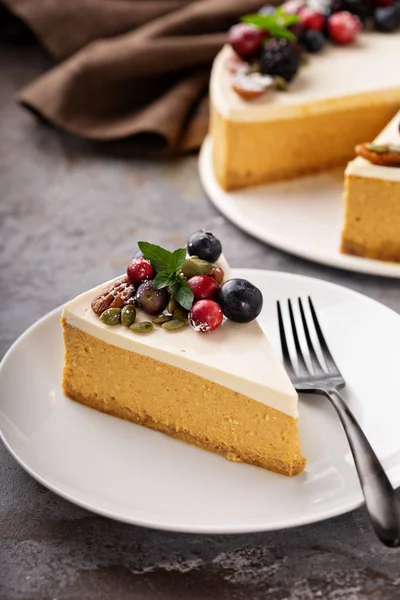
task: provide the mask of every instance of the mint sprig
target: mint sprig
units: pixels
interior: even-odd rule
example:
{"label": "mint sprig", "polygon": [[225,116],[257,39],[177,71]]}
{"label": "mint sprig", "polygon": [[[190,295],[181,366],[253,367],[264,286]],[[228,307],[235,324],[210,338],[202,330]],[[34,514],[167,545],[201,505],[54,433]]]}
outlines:
{"label": "mint sprig", "polygon": [[190,310],[193,304],[194,297],[193,293],[186,280],[181,273],[182,268],[186,257],[186,251],[184,247],[171,252],[157,245],[141,241],[137,244],[146,259],[150,261],[157,274],[153,281],[153,287],[156,289],[161,289],[169,287],[172,295],[179,304],[187,310]]}
{"label": "mint sprig", "polygon": [[253,25],[262,30],[268,31],[271,36],[275,38],[282,38],[294,42],[297,38],[288,28],[299,21],[298,15],[285,13],[281,8],[278,8],[273,15],[265,15],[257,13],[244,16],[241,20],[246,23]]}

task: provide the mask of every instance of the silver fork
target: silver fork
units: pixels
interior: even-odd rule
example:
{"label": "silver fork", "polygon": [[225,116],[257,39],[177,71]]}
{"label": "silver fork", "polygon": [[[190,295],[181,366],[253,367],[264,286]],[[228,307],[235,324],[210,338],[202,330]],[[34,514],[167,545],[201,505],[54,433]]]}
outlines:
{"label": "silver fork", "polygon": [[309,296],[308,301],[313,324],[326,367],[322,366],[314,347],[302,302],[299,297],[298,301],[301,321],[307,348],[307,352],[312,369],[307,366],[301,346],[291,301],[287,300],[291,329],[297,360],[297,368],[294,367],[289,351],[280,302],[277,302],[278,320],[284,366],[294,386],[299,393],[309,393],[323,395],[327,397],[337,412],[346,434],[352,453],[363,492],[367,509],[376,533],[382,542],[389,547],[396,547],[400,545],[400,505],[393,488],[380,462],[357,421],[338,390],[345,387],[345,381],[331,354],[320,326],[314,306]]}

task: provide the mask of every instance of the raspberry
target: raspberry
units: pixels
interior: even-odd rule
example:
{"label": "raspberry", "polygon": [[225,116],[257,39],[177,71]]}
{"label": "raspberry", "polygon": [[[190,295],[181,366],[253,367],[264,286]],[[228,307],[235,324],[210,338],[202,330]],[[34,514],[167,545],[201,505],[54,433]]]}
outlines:
{"label": "raspberry", "polygon": [[206,333],[212,332],[221,325],[223,318],[223,314],[219,305],[212,300],[201,300],[195,303],[190,312],[188,317],[189,323],[194,330]]}
{"label": "raspberry", "polygon": [[250,24],[243,23],[239,23],[230,28],[228,35],[228,41],[236,53],[242,58],[247,58],[253,56],[260,50],[265,34],[262,30]]}
{"label": "raspberry", "polygon": [[129,279],[132,283],[139,283],[146,280],[152,279],[154,273],[153,268],[150,262],[146,259],[142,257],[138,257],[132,259],[128,265],[127,270],[127,275]]}
{"label": "raspberry", "polygon": [[325,18],[323,14],[305,5],[299,12],[299,18],[301,23],[306,30],[311,30],[322,31],[324,27],[325,22]]}
{"label": "raspberry", "polygon": [[195,300],[209,299],[213,299],[219,291],[219,286],[215,280],[211,277],[202,275],[192,277],[188,280],[188,284],[192,291],[194,295]]}
{"label": "raspberry", "polygon": [[349,44],[355,41],[357,35],[361,28],[361,23],[358,17],[346,11],[335,13],[328,19],[328,31],[330,39],[335,43],[340,44]]}
{"label": "raspberry", "polygon": [[293,79],[299,69],[301,58],[300,54],[297,49],[296,45],[285,39],[271,39],[266,45],[261,56],[260,69],[263,74],[267,74],[273,76],[279,76],[289,82]]}

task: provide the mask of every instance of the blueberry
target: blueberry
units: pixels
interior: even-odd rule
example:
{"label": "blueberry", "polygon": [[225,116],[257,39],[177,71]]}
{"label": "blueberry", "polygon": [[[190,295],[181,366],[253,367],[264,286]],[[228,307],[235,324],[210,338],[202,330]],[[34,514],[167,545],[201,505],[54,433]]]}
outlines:
{"label": "blueberry", "polygon": [[201,259],[213,263],[217,261],[222,252],[222,247],[220,241],[211,233],[204,230],[199,230],[190,236],[187,243],[187,249],[190,256],[197,256]]}
{"label": "blueberry", "polygon": [[400,21],[398,11],[394,5],[384,7],[380,7],[375,10],[373,17],[374,28],[379,31],[389,33],[394,31],[399,25]]}
{"label": "blueberry", "polygon": [[302,35],[300,39],[301,43],[309,53],[316,53],[320,52],[323,48],[325,44],[325,39],[324,35],[320,32],[315,30],[306,30]]}
{"label": "blueberry", "polygon": [[152,281],[146,281],[138,287],[136,295],[136,303],[146,313],[151,315],[160,314],[167,306],[169,299],[168,293],[166,289],[155,290],[153,287]]}
{"label": "blueberry", "polygon": [[225,316],[232,321],[242,323],[250,322],[255,319],[261,312],[263,304],[263,297],[261,291],[247,280],[238,278],[229,280],[222,285],[218,295],[217,300]]}

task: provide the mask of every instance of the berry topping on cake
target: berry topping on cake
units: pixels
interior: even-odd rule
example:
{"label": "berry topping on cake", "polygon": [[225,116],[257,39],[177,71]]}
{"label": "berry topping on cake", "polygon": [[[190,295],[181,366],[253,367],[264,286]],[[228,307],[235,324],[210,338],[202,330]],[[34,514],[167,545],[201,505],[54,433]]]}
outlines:
{"label": "berry topping on cake", "polygon": [[295,76],[300,66],[301,58],[297,46],[293,43],[285,39],[271,39],[265,46],[261,56],[260,65],[261,73],[268,75],[282,77],[285,81],[290,82]]}
{"label": "berry topping on cake", "polygon": [[307,6],[305,6],[300,9],[299,14],[300,22],[306,30],[322,31],[324,27],[325,23],[325,17],[322,13],[315,10]]}
{"label": "berry topping on cake", "polygon": [[354,42],[361,28],[361,22],[359,18],[347,11],[335,13],[328,18],[328,31],[331,41],[339,45],[349,44]]}
{"label": "berry topping on cake", "polygon": [[154,289],[152,281],[146,281],[139,286],[136,295],[136,304],[146,313],[150,315],[155,315],[161,313],[166,307],[168,303],[169,297],[166,289]]}
{"label": "berry topping on cake", "polygon": [[133,284],[137,284],[142,282],[153,278],[153,267],[149,261],[142,257],[133,258],[128,265],[127,270],[127,275],[129,279]]}
{"label": "berry topping on cake", "polygon": [[218,293],[220,288],[215,279],[205,275],[195,276],[188,280],[188,284],[192,291],[193,292],[195,301],[205,299],[214,299]]}
{"label": "berry topping on cake", "polygon": [[204,333],[209,333],[217,329],[221,324],[223,320],[223,314],[219,305],[214,300],[204,299],[206,300],[201,300],[195,303],[189,314],[189,323],[191,327],[197,331]]}
{"label": "berry topping on cake", "polygon": [[317,53],[321,51],[325,46],[326,40],[322,32],[313,30],[307,30],[301,35],[299,42],[303,45],[307,52],[312,53]]}
{"label": "berry topping on cake", "polygon": [[[143,255],[132,258],[127,268],[127,274],[111,283],[90,305],[103,324],[111,326],[120,325],[136,333],[147,333],[158,327],[168,331],[176,331],[190,325],[198,332],[212,332],[222,324],[224,313],[228,320],[230,315],[234,321],[245,323],[256,318],[262,306],[261,292],[247,281],[237,279],[224,282],[225,272],[217,261],[221,258],[222,250],[221,242],[210,232],[203,229],[196,232],[189,237],[187,247],[170,251],[157,245],[142,241],[138,242],[139,252]],[[143,318],[143,313],[153,316],[151,322]]]}
{"label": "berry topping on cake", "polygon": [[254,320],[261,312],[263,304],[263,299],[261,291],[255,286],[245,279],[231,279],[224,283],[220,290],[217,300],[222,309],[224,315],[231,320],[240,323],[245,323]]}
{"label": "berry topping on cake", "polygon": [[373,18],[374,28],[379,31],[386,33],[391,33],[399,27],[400,23],[400,11],[398,7],[394,5],[389,5],[391,6],[386,6],[377,8],[374,13]]}
{"label": "berry topping on cake", "polygon": [[195,232],[189,238],[187,244],[187,251],[190,256],[196,256],[206,261],[213,263],[218,260],[222,252],[221,242],[211,233],[203,229]]}
{"label": "berry topping on cake", "polygon": [[265,32],[251,24],[243,23],[239,23],[230,28],[228,35],[228,41],[240,58],[247,58],[256,55],[260,49],[265,36]]}

